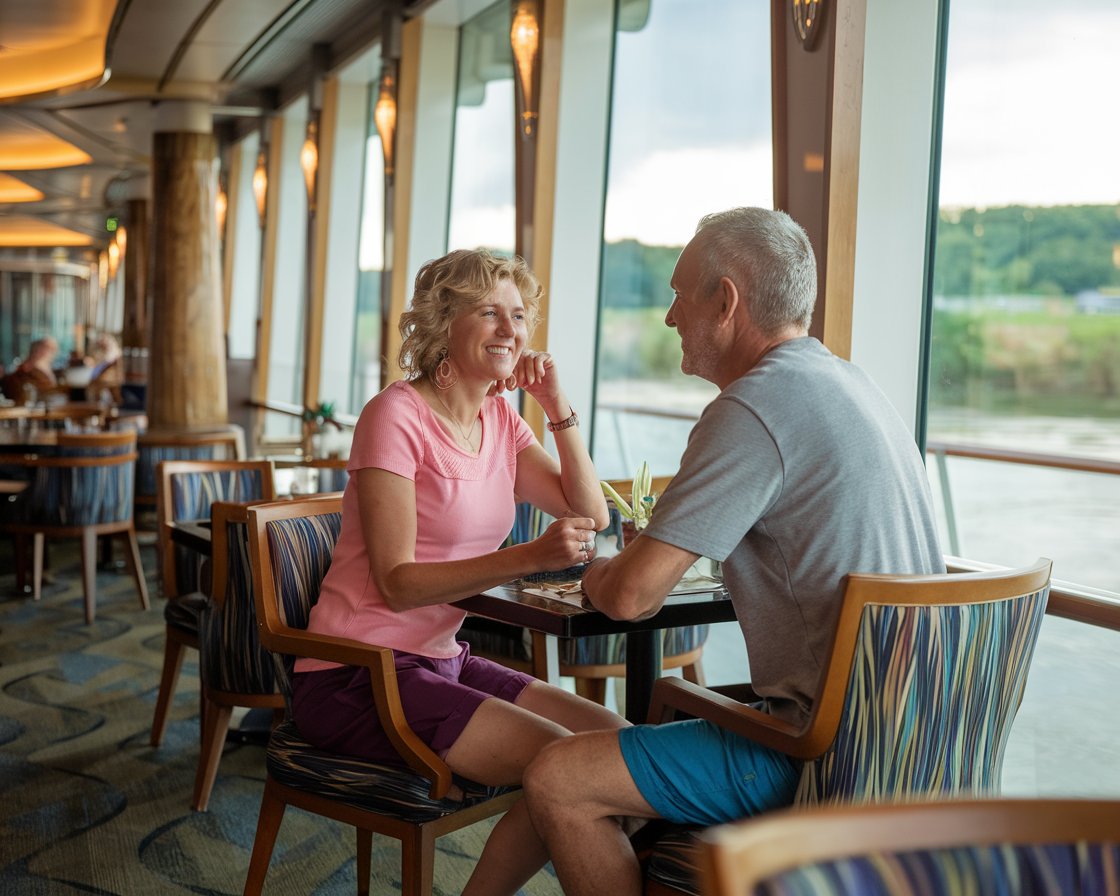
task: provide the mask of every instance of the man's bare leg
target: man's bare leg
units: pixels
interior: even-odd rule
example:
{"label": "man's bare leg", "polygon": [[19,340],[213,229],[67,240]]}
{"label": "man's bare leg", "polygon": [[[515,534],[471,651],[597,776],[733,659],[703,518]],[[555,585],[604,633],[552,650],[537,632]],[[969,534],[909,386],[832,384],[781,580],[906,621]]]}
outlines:
{"label": "man's bare leg", "polygon": [[525,798],[533,823],[546,848],[566,896],[597,896],[606,892],[616,896],[640,896],[642,888],[640,866],[619,817],[651,819],[658,817],[634,784],[620,751],[617,732],[603,731],[572,736],[549,744],[531,764],[524,778]]}

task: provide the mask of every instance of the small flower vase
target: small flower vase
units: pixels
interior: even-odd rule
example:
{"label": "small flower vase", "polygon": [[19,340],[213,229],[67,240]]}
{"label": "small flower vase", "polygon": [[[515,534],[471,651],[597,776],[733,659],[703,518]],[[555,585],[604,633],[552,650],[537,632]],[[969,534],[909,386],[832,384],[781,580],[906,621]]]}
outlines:
{"label": "small flower vase", "polygon": [[634,521],[623,520],[621,524],[622,542],[623,549],[630,544],[637,536],[639,531]]}

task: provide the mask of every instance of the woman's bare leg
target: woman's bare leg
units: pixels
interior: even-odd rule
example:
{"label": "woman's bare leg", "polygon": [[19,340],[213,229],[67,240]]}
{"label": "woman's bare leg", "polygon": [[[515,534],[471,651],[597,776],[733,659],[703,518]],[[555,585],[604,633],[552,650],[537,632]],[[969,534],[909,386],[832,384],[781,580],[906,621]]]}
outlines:
{"label": "woman's bare leg", "polygon": [[[521,783],[524,770],[546,745],[575,731],[608,729],[613,730],[628,724],[621,717],[603,707],[554,687],[535,682],[524,690],[515,705],[498,699],[487,700],[481,705],[444,759],[457,774],[488,785],[516,785]],[[514,893],[545,864],[548,856],[530,821],[523,801],[518,801],[495,826],[464,892],[464,896]]]}

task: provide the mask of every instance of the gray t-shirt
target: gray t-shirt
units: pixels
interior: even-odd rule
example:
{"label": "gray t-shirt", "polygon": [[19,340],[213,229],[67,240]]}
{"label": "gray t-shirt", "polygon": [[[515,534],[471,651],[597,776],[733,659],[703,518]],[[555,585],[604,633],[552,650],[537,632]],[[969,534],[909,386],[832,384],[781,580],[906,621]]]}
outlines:
{"label": "gray t-shirt", "polygon": [[926,471],[912,436],[884,395],[861,369],[834,356],[815,338],[789,340],[770,351],[750,372],[729,386],[706,408],[691,433],[680,470],[658,502],[646,535],[723,563],[724,578],[746,641],[752,685],[773,713],[795,724],[805,723],[816,693],[841,598],[843,577],[850,572],[905,574],[944,572]]}

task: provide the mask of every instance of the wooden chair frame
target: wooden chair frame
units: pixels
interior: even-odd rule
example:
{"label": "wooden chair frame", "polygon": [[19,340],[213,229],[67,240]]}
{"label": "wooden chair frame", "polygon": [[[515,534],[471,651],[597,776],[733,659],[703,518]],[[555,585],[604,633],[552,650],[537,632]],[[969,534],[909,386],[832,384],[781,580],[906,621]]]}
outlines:
{"label": "wooden chair frame", "polygon": [[[31,534],[33,541],[33,598],[38,601],[41,596],[42,575],[46,537],[79,537],[81,541],[82,574],[86,624],[93,624],[96,612],[96,583],[97,539],[101,536],[119,536],[126,541],[126,560],[136,583],[141,605],[146,611],[150,606],[146,580],[140,556],[132,512],[126,520],[84,525],[42,525],[15,522],[5,524],[5,529],[17,537],[17,564],[23,564],[25,537]],[[137,456],[135,449],[136,436],[133,432],[122,433],[60,434],[57,440],[58,447],[91,447],[128,449],[116,454],[81,456],[42,456],[34,454],[0,456],[0,464],[22,466],[30,469],[107,467],[135,463]]]}
{"label": "wooden chair frame", "polygon": [[911,606],[954,605],[994,602],[1038,591],[1048,586],[1052,562],[1042,557],[1028,568],[988,572],[907,576],[849,574],[829,654],[824,666],[817,691],[818,697],[807,725],[803,729],[727,697],[677,678],[661,678],[655,683],[648,720],[657,723],[671,720],[677,711],[709,720],[737,734],[801,760],[817,759],[830,747],[836,736],[844,704],[864,606],[884,603]]}
{"label": "wooden chair frame", "polygon": [[1079,842],[1120,843],[1120,801],[1068,799],[980,799],[777,811],[755,819],[711,828],[700,835],[702,891],[706,896],[742,896],[771,876],[806,864],[884,852],[889,853],[1001,844],[1030,845]]}
{"label": "wooden chair frame", "polygon": [[[169,601],[180,598],[175,583],[175,548],[171,535],[173,496],[172,477],[178,474],[256,470],[260,471],[263,501],[269,501],[275,498],[272,461],[216,460],[172,460],[160,462],[157,468],[157,501],[159,572],[163,594]],[[176,687],[186,649],[198,649],[198,635],[171,625],[165,625],[165,644],[164,657],[149,743],[154,747],[160,746],[165,731],[171,699]],[[205,703],[200,703],[200,722],[205,729]]]}
{"label": "wooden chair frame", "polygon": [[[283,719],[285,704],[282,694],[252,694],[219,690],[208,685],[203,678],[201,695],[202,707],[202,729],[200,751],[192,799],[192,807],[198,811],[206,811],[215,780],[234,707],[273,709],[273,727]],[[211,508],[212,603],[217,611],[225,603],[229,569],[228,523],[248,524],[248,509],[259,502],[215,502]]]}
{"label": "wooden chair frame", "polygon": [[[820,678],[812,714],[803,728],[757,710],[727,694],[709,690],[679,678],[662,678],[655,681],[648,718],[649,723],[669,722],[679,713],[710,721],[734,733],[801,760],[810,761],[822,756],[835,740],[844,707],[863,614],[865,606],[881,604],[916,606],[959,605],[1000,601],[1042,590],[1049,584],[1052,562],[1042,557],[1031,566],[1022,569],[952,574],[916,575],[849,574],[847,580],[829,653]],[[646,878],[644,891],[652,896],[670,896],[681,891],[657,880]]]}
{"label": "wooden chair frame", "polygon": [[[447,796],[454,782],[450,767],[409,728],[400,701],[392,649],[292,628],[281,620],[266,527],[270,521],[342,512],[342,494],[334,493],[255,506],[249,510],[249,538],[261,644],[274,652],[369,668],[373,701],[388,737],[409,767],[432,782],[430,796],[435,799]],[[507,810],[520,796],[518,789],[421,824],[353,807],[281,784],[267,777],[245,891],[246,895],[260,893],[285,809],[289,804],[357,828],[357,876],[360,892],[367,892],[370,870],[370,850],[374,831],[401,841],[402,895],[415,896],[431,893],[436,838]]]}

